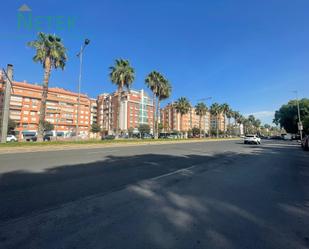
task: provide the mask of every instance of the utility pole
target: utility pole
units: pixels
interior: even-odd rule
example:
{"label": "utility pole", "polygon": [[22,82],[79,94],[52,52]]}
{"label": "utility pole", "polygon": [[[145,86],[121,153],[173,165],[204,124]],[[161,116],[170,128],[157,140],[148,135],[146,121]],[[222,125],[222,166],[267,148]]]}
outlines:
{"label": "utility pole", "polygon": [[90,40],[89,39],[85,39],[84,43],[81,47],[80,51],[77,55],[78,58],[79,56],[80,62],[79,75],[78,92],[78,104],[77,108],[76,123],[76,139],[78,139],[79,131],[79,121],[80,103],[80,91],[81,87],[82,73],[82,68],[83,56],[83,52],[85,48],[90,42]]}
{"label": "utility pole", "polygon": [[300,138],[302,141],[302,134],[303,126],[301,120],[300,113],[300,109],[298,97],[298,91],[294,91],[294,92],[296,95],[297,106],[298,112],[298,129],[300,134]]}
{"label": "utility pole", "polygon": [[5,84],[4,100],[2,112],[1,129],[1,143],[6,143],[8,129],[9,113],[10,103],[11,93],[11,89],[12,87],[11,83],[13,79],[13,65],[9,64],[7,66],[7,72],[4,71],[6,77]]}

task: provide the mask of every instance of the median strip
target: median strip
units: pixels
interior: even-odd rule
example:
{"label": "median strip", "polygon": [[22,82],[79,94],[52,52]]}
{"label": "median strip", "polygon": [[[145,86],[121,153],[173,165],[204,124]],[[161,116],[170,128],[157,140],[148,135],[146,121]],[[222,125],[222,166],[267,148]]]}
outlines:
{"label": "median strip", "polygon": [[94,140],[86,141],[47,142],[37,143],[32,142],[24,143],[20,143],[6,144],[0,145],[0,154],[19,153],[37,152],[44,151],[56,151],[65,150],[82,149],[103,148],[107,148],[122,147],[131,146],[154,145],[184,143],[210,142],[239,140],[239,138],[215,138],[213,139],[194,139],[186,140],[182,139],[168,140],[164,139],[160,140],[124,140],[102,141],[98,141]]}

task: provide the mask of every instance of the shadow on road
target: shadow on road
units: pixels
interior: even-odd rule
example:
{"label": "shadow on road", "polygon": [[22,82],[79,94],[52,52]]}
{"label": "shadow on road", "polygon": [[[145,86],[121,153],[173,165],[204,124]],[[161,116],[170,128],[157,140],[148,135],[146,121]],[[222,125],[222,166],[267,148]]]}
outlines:
{"label": "shadow on road", "polygon": [[[276,225],[286,227],[291,219],[296,219],[300,214],[308,220],[309,214],[308,209],[302,205],[308,196],[306,189],[298,186],[308,181],[308,164],[301,162],[297,163],[286,155],[295,156],[304,152],[296,150],[291,152],[291,147],[279,146],[254,146],[246,153],[235,153],[229,152],[217,154],[213,156],[192,154],[181,156],[154,154],[146,154],[126,157],[108,156],[104,160],[91,163],[57,167],[37,173],[22,171],[11,172],[0,175],[0,221],[4,222],[91,196],[96,195],[100,197],[115,191],[127,188],[134,195],[146,201],[142,216],[152,221],[146,221],[142,218],[135,221],[138,231],[146,236],[156,248],[174,248],[177,244],[184,248],[204,248],[205,244],[218,248],[239,248],[245,245],[250,246],[254,240],[259,248],[275,248],[279,245],[283,248],[304,248],[309,245],[307,239],[309,235],[300,230],[293,240],[284,238],[285,229],[275,230]],[[160,181],[163,174],[171,174],[179,171],[166,181]],[[75,248],[86,248],[89,239]],[[111,227],[107,226],[105,231],[107,240],[113,238],[107,233]],[[131,220],[126,216],[125,225],[129,227]],[[211,170],[212,177],[208,178],[204,173]],[[75,217],[74,222],[82,222],[82,217]],[[187,187],[185,191],[177,191],[183,186]],[[193,178],[200,184],[191,184]],[[309,159],[306,154],[300,161]],[[280,219],[285,215],[290,217],[285,220]],[[183,239],[194,238],[191,242]],[[100,214],[96,214],[96,219],[100,219]],[[117,225],[112,225],[113,229],[118,229]],[[97,205],[102,209],[103,203]],[[206,183],[202,176],[209,180]],[[246,230],[250,226],[250,233]],[[126,233],[131,233],[130,228]],[[195,165],[195,169],[190,168]]]}

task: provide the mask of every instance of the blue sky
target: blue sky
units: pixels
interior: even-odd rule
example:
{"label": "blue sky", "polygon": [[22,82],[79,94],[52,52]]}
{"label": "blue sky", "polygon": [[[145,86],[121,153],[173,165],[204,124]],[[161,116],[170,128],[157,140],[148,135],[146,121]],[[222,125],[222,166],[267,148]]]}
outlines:
{"label": "blue sky", "polygon": [[[136,0],[66,1],[26,1],[6,1],[1,4],[1,17],[0,66],[4,67],[9,63],[14,64],[15,71],[14,76],[15,80],[42,83],[43,72],[41,65],[31,62],[34,51],[26,46],[27,41],[34,40],[38,31],[53,33],[60,36],[68,50],[68,62],[64,71],[53,71],[50,86],[57,86],[76,91],[77,86],[79,63],[76,55],[85,37],[92,41],[85,51],[83,73],[82,92],[94,97],[103,92],[110,92],[115,90],[108,77],[108,67],[112,65],[116,58],[129,59],[136,72],[136,78],[133,88],[145,88],[144,77],[152,70],[159,70],[169,79],[173,86],[172,101],[181,96],[187,96],[194,104],[201,99],[212,95],[212,100],[207,102],[208,105],[215,101],[221,103],[226,102],[244,114],[254,114],[265,122],[271,122],[273,112],[290,99],[294,97],[293,90],[299,90],[299,97],[309,97],[309,0],[303,0],[190,0],[158,0],[154,1]],[[43,21],[42,30],[18,28],[18,9],[24,2],[32,9],[31,13],[34,19],[40,16]],[[62,16],[63,20],[74,19],[74,24],[70,29],[66,28],[62,29],[53,24],[49,26],[44,18]]]}

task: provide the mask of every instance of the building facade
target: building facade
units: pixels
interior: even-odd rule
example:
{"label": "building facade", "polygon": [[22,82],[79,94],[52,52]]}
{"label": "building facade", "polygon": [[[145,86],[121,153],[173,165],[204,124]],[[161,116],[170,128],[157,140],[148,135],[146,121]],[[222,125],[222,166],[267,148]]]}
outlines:
{"label": "building facade", "polygon": [[210,128],[213,132],[214,131],[217,129],[217,124],[218,126],[218,130],[222,132],[225,132],[227,129],[227,124],[226,119],[223,113],[222,113],[217,117],[214,115],[210,115]]}
{"label": "building facade", "polygon": [[[127,133],[129,129],[133,129],[137,130],[140,125],[143,124],[149,125],[152,133],[153,119],[153,108],[152,99],[146,94],[144,90],[137,91],[135,90],[130,90],[130,92],[123,92],[121,97],[120,106],[120,112],[119,125],[120,129],[123,133]],[[105,134],[115,134],[117,126],[118,98],[118,92],[110,94],[105,93],[98,96],[97,101],[98,117],[97,117],[99,126]]]}
{"label": "building facade", "polygon": [[[22,133],[29,131],[32,132],[36,132],[38,128],[40,109],[42,90],[42,86],[37,85],[24,82],[13,81],[10,102],[10,117],[17,125],[16,130],[20,137]],[[46,106],[46,115],[45,120],[54,125],[54,130],[57,132],[68,133],[76,131],[77,112],[78,100],[78,94],[61,88],[49,88]],[[82,134],[88,134],[92,122],[95,122],[96,118],[95,105],[96,105],[95,100],[91,100],[88,96],[81,94],[80,97],[79,120],[79,132]],[[3,102],[4,82],[1,78],[0,81],[0,108],[2,109]]]}
{"label": "building facade", "polygon": [[[180,131],[186,132],[190,130],[195,127],[195,128],[199,128],[200,126],[200,116],[196,114],[195,108],[191,108],[189,112],[181,117],[180,113],[177,113],[177,111],[172,102],[165,107],[161,109],[161,122],[163,127],[163,131],[165,132]],[[201,118],[201,129],[208,133],[209,129],[209,113],[206,114],[206,115]]]}

